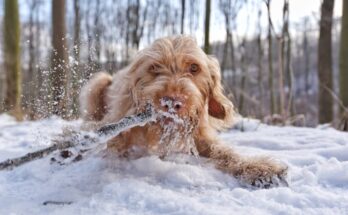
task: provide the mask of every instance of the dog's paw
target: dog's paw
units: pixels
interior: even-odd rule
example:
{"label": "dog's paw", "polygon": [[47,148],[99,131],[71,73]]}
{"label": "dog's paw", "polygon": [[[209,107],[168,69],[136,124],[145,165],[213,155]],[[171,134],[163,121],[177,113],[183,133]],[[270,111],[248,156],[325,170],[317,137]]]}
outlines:
{"label": "dog's paw", "polygon": [[288,186],[288,183],[286,179],[288,167],[283,164],[281,164],[267,158],[259,158],[257,159],[253,159],[245,161],[240,164],[239,169],[237,176],[240,180],[242,184],[253,187],[258,188],[269,188],[281,186]]}

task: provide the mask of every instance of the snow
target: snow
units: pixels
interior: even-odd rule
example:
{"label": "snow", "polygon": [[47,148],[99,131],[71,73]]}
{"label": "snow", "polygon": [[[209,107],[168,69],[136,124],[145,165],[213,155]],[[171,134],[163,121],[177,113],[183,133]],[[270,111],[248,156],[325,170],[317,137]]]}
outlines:
{"label": "snow", "polygon": [[[0,214],[196,214],[348,214],[348,133],[339,132],[329,127],[308,128],[286,127],[275,127],[262,124],[256,120],[241,119],[233,129],[220,135],[221,139],[245,156],[258,155],[268,155],[289,165],[289,187],[283,187],[267,189],[254,189],[242,187],[234,178],[217,170],[204,159],[186,155],[173,155],[163,159],[153,156],[149,156],[129,161],[115,158],[104,158],[97,154],[91,154],[78,162],[66,162],[64,166],[50,161],[50,157],[59,157],[57,153],[42,159],[34,161],[11,170],[0,171]],[[22,155],[49,146],[53,137],[61,133],[66,126],[75,127],[80,125],[81,121],[68,122],[55,117],[35,122],[26,121],[18,122],[6,115],[0,115],[0,161]],[[43,205],[45,201],[72,202],[71,204],[57,205],[53,204]]]}

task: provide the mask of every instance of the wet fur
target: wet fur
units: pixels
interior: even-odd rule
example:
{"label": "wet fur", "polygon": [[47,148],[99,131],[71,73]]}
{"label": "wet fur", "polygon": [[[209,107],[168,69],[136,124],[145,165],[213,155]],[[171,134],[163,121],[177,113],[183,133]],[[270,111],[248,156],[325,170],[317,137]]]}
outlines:
{"label": "wet fur", "polygon": [[[142,110],[146,102],[150,100],[154,103],[155,108],[160,108],[160,98],[168,95],[185,99],[185,106],[180,113],[196,124],[192,133],[194,141],[200,156],[206,157],[216,164],[217,168],[238,178],[244,183],[257,186],[257,182],[271,182],[275,178],[284,178],[286,174],[286,167],[268,158],[245,158],[240,156],[229,147],[225,146],[218,140],[217,132],[231,126],[233,122],[234,110],[232,103],[224,94],[221,82],[221,76],[219,62],[213,57],[205,54],[191,37],[182,36],[164,38],[157,40],[150,46],[139,52],[129,66],[116,73],[113,77],[105,73],[96,74],[83,89],[80,97],[82,117],[87,121],[98,121],[100,125],[115,122],[128,115],[134,114]],[[141,127],[136,127],[122,133],[108,142],[108,150],[126,156],[131,153],[135,146],[142,149],[142,153],[157,151],[162,129],[160,123],[152,123]],[[197,64],[200,68],[199,73],[195,74],[188,73],[188,66],[193,63]]]}

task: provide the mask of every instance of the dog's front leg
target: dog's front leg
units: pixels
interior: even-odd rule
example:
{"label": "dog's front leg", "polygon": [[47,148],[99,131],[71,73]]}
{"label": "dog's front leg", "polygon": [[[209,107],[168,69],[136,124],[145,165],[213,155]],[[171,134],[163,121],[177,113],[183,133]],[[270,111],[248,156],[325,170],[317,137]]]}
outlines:
{"label": "dog's front leg", "polygon": [[231,149],[231,148],[224,145],[215,140],[209,140],[206,139],[202,140],[198,140],[196,144],[199,155],[205,157],[209,158],[215,165],[219,169],[232,175],[238,179],[244,184],[250,185],[255,187],[264,188],[268,188],[274,186],[287,185],[286,178],[287,171],[287,167],[278,163],[274,161],[269,158],[262,157],[258,158],[246,158],[242,157]]}

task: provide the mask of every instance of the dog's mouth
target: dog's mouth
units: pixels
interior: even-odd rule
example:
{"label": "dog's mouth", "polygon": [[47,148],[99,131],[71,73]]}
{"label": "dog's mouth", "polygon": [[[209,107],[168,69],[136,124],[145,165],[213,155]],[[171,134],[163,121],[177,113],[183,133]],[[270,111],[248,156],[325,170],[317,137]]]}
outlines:
{"label": "dog's mouth", "polygon": [[158,111],[157,114],[157,120],[161,125],[165,126],[172,125],[172,126],[180,128],[181,127],[193,129],[197,126],[198,122],[198,116],[196,115],[184,114],[186,115],[180,115],[175,113],[171,113],[162,111]]}
{"label": "dog's mouth", "polygon": [[151,115],[152,120],[148,122],[150,122],[150,126],[154,125],[157,130],[159,135],[158,139],[159,143],[156,148],[155,153],[159,153],[161,155],[167,155],[171,153],[181,152],[197,155],[193,135],[198,123],[198,119],[197,115],[184,114],[184,112],[179,113],[166,111],[157,107],[150,102],[148,102],[146,106],[143,108],[147,114]]}
{"label": "dog's mouth", "polygon": [[178,115],[174,113],[166,112],[159,110],[157,114],[158,114],[158,121],[163,123],[166,124],[175,124],[182,125],[186,122],[185,121],[184,119],[187,117],[183,117]]}

